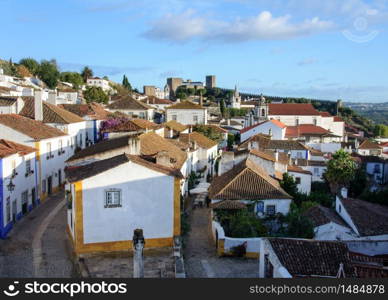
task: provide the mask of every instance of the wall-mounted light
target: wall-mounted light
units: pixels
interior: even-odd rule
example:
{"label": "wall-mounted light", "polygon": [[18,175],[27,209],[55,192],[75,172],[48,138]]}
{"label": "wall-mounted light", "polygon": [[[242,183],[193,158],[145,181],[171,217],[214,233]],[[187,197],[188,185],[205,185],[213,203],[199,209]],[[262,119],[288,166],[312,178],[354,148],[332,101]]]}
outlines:
{"label": "wall-mounted light", "polygon": [[13,192],[15,188],[15,184],[13,184],[12,179],[11,177],[9,184],[7,186],[8,191],[12,192],[12,190]]}

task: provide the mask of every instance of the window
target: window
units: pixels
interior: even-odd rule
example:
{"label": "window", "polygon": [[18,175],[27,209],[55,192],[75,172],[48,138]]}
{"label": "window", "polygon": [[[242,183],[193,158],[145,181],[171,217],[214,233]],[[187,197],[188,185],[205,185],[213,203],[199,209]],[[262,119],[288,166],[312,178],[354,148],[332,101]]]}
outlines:
{"label": "window", "polygon": [[28,190],[26,191],[24,191],[21,196],[22,201],[22,205],[25,204],[29,203],[28,202]]}
{"label": "window", "polygon": [[47,153],[47,159],[53,158],[52,157],[51,152],[52,148],[51,147],[51,143],[47,143],[46,145]]}
{"label": "window", "polygon": [[262,109],[261,116],[264,117],[265,117],[266,114],[265,109]]}
{"label": "window", "polygon": [[172,115],[172,120],[177,121],[177,115]]}
{"label": "window", "polygon": [[339,213],[341,213],[341,205],[339,205],[338,208]]}
{"label": "window", "polygon": [[63,146],[62,140],[59,140],[58,143],[58,151],[59,155],[62,154]]}
{"label": "window", "polygon": [[299,126],[299,118],[296,118],[295,123],[296,121],[296,126]]}
{"label": "window", "polygon": [[303,155],[302,152],[297,152],[297,158],[301,159],[302,157],[303,159]]}
{"label": "window", "polygon": [[105,191],[105,208],[108,208],[121,207],[121,190],[119,189],[110,189]]}
{"label": "window", "polygon": [[267,205],[266,208],[266,214],[270,216],[272,216],[276,214],[276,206],[274,205]]}
{"label": "window", "polygon": [[31,160],[27,159],[29,160],[26,160],[26,176],[30,175],[32,173],[31,166]]}
{"label": "window", "polygon": [[195,124],[198,123],[198,116],[196,115],[193,116],[193,121]]}
{"label": "window", "polygon": [[380,173],[381,171],[380,164],[375,164],[374,169],[374,173]]}
{"label": "window", "polygon": [[315,117],[313,120],[314,125],[317,126],[317,119]]}
{"label": "window", "polygon": [[296,177],[295,180],[296,184],[301,184],[301,178],[300,177]]}

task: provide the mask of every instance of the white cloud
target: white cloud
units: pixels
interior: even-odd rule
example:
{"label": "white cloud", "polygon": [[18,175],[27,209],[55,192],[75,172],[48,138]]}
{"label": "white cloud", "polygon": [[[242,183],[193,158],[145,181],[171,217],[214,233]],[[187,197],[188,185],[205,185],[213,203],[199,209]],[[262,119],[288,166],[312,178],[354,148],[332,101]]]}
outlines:
{"label": "white cloud", "polygon": [[264,11],[254,17],[242,18],[238,18],[232,21],[221,21],[203,17],[198,15],[194,10],[189,9],[181,14],[168,14],[154,22],[149,30],[144,33],[144,36],[151,39],[168,41],[173,42],[185,42],[194,39],[200,39],[208,41],[229,42],[242,42],[258,40],[278,40],[289,39],[316,34],[322,32],[329,31],[335,27],[334,23],[321,20],[317,17],[297,23],[292,23],[290,15],[275,17],[268,11]]}

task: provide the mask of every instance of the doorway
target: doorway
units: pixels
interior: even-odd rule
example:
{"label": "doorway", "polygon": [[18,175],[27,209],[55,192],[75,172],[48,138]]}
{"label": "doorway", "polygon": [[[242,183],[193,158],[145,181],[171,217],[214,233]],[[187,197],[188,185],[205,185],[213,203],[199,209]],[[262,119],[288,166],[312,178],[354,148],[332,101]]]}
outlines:
{"label": "doorway", "polygon": [[58,171],[58,186],[61,186],[62,182],[62,171],[60,168]]}
{"label": "doorway", "polygon": [[14,224],[16,222],[17,214],[17,207],[16,200],[13,200],[12,203],[12,220]]}
{"label": "doorway", "polygon": [[34,208],[36,205],[36,191],[34,187],[31,192],[32,194],[32,204]]}
{"label": "doorway", "polygon": [[48,194],[51,195],[52,193],[52,176],[49,176],[47,180],[48,186]]}
{"label": "doorway", "polygon": [[28,191],[26,191],[22,193],[22,214],[25,215],[28,211]]}

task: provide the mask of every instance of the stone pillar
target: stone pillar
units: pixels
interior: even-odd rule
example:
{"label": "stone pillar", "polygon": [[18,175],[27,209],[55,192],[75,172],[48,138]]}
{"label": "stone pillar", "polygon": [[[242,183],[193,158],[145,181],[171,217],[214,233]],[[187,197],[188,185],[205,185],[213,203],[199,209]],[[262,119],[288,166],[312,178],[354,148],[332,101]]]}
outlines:
{"label": "stone pillar", "polygon": [[136,229],[135,231],[134,229],[133,242],[133,247],[134,251],[133,260],[133,277],[136,278],[144,278],[144,266],[143,251],[145,243],[145,242],[142,229]]}

